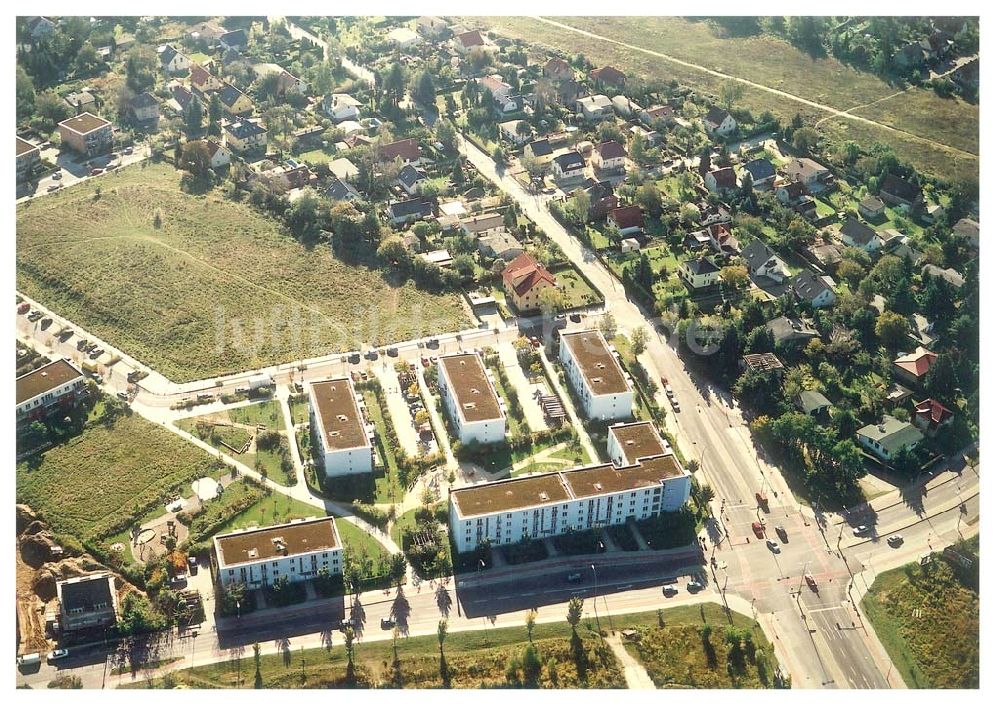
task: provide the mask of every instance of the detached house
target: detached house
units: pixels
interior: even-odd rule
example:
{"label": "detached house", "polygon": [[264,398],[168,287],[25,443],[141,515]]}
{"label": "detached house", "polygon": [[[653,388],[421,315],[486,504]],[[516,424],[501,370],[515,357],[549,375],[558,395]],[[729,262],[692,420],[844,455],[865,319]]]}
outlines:
{"label": "detached house", "polygon": [[815,201],[804,184],[797,180],[780,186],[776,190],[776,196],[781,204],[792,209],[802,216],[807,219],[816,219],[816,206]]}
{"label": "detached house", "polygon": [[920,431],[911,424],[886,415],[880,424],[871,424],[858,430],[856,435],[859,442],[863,447],[884,463],[891,461],[896,455],[905,450],[911,450],[916,447],[923,437]]}
{"label": "detached house", "polygon": [[599,85],[615,87],[619,88],[624,87],[627,77],[622,71],[610,66],[605,66],[599,69],[594,69],[589,72],[589,79]]}
{"label": "detached house", "polygon": [[919,345],[914,352],[900,357],[893,361],[893,374],[904,382],[909,384],[920,385],[937,359],[937,355]]}
{"label": "detached house", "polygon": [[608,225],[614,227],[620,236],[624,236],[641,232],[644,225],[644,219],[641,207],[635,205],[618,207],[614,209],[609,213],[607,221]]}
{"label": "detached house", "polygon": [[541,304],[541,294],[547,289],[556,287],[556,278],[529,253],[521,253],[509,263],[502,273],[502,280],[509,303],[519,312],[526,312],[538,309]]}
{"label": "detached house", "polygon": [[239,153],[248,153],[253,151],[266,149],[268,134],[266,129],[254,120],[238,120],[223,124],[223,132],[226,146],[233,151]]}
{"label": "detached house", "polygon": [[214,169],[230,164],[232,155],[230,151],[225,148],[222,144],[212,140],[204,140],[205,144],[209,151],[211,162],[211,167]]}
{"label": "detached house", "polygon": [[389,218],[391,223],[396,226],[414,221],[431,218],[434,214],[434,205],[428,200],[421,198],[412,199],[400,202],[394,202],[389,205],[388,212]]}
{"label": "detached house", "polygon": [[626,164],[626,152],[623,146],[616,141],[606,141],[597,146],[594,151],[592,161],[595,168],[600,171],[605,172],[623,172]]}
{"label": "detached house", "polygon": [[577,109],[586,121],[591,122],[599,121],[614,116],[614,106],[611,101],[606,95],[600,94],[596,95],[591,95],[576,100]]}
{"label": "detached house", "polygon": [[941,428],[952,424],[954,419],[953,412],[935,399],[929,398],[916,404],[914,408],[913,423],[928,436],[934,436]]}
{"label": "detached house", "polygon": [[721,269],[714,263],[705,257],[683,261],[679,268],[679,275],[686,285],[695,290],[706,288],[717,284],[720,278]]}
{"label": "detached house", "polygon": [[749,175],[755,190],[772,190],[776,177],[776,172],[772,163],[768,159],[760,158],[747,162],[743,167],[744,174]]}
{"label": "detached house", "polygon": [[153,94],[147,91],[133,97],[129,103],[129,110],[132,118],[135,123],[144,125],[149,124],[155,127],[159,118],[159,102]]}
{"label": "detached house", "polygon": [[730,224],[710,224],[708,228],[709,236],[709,245],[718,253],[729,256],[734,256],[740,253],[740,244],[732,232]]}
{"label": "detached house", "polygon": [[171,45],[167,44],[162,46],[157,49],[161,69],[170,74],[190,71],[191,63],[190,59]]}
{"label": "detached house", "polygon": [[220,45],[225,49],[238,50],[242,50],[246,48],[248,44],[247,30],[241,28],[227,32],[219,38]]}
{"label": "detached house", "polygon": [[811,194],[817,194],[827,189],[832,181],[832,175],[828,169],[816,161],[809,158],[792,158],[782,167],[782,172],[790,182],[801,182]]}
{"label": "detached house", "polygon": [[60,627],[63,632],[71,633],[79,631],[106,628],[114,625],[117,621],[118,601],[114,575],[110,573],[97,573],[89,575],[61,580],[56,583],[56,594],[59,602],[60,620]]}
{"label": "detached house", "polygon": [[909,210],[922,201],[922,192],[919,186],[890,173],[884,180],[879,193],[880,198],[887,204],[900,207]]}
{"label": "detached house", "polygon": [[735,131],[738,127],[736,122],[729,112],[717,106],[713,105],[702,119],[703,126],[708,134],[713,137],[721,136],[726,137]]}
{"label": "detached house", "polygon": [[823,276],[807,271],[801,271],[791,283],[791,290],[798,300],[807,303],[814,308],[820,308],[832,306],[836,300],[836,295],[829,276]]}
{"label": "detached house", "polygon": [[428,178],[427,173],[423,170],[411,164],[406,164],[399,172],[397,178],[397,182],[408,195],[415,196],[419,191],[421,186]]}
{"label": "detached house", "polygon": [[573,70],[569,63],[562,59],[557,57],[553,57],[543,66],[542,73],[543,77],[549,78],[558,81],[568,80],[573,79]]}
{"label": "detached house", "polygon": [[333,122],[338,123],[349,120],[357,121],[360,116],[359,108],[363,104],[347,94],[333,94],[325,97],[322,104],[324,112],[330,117]]}
{"label": "detached house", "polygon": [[875,196],[869,196],[859,202],[858,207],[858,211],[861,216],[867,220],[874,222],[881,221],[885,215],[885,205],[882,200]]}
{"label": "detached house", "polygon": [[725,167],[706,173],[704,178],[705,186],[711,193],[720,193],[726,191],[735,191],[737,188],[736,174],[732,167]]}
{"label": "detached house", "polygon": [[841,242],[846,246],[860,249],[870,254],[875,253],[880,247],[881,243],[876,232],[870,227],[849,215],[842,224],[839,233]]}
{"label": "detached house", "polygon": [[223,110],[231,116],[244,116],[253,113],[255,107],[251,99],[241,91],[227,82],[219,91],[219,97]]}
{"label": "detached house", "polygon": [[222,81],[213,75],[201,66],[197,64],[192,63],[190,69],[190,81],[192,91],[198,94],[204,98],[209,92],[221,90],[224,85]]}
{"label": "detached house", "polygon": [[590,206],[588,210],[588,221],[603,219],[614,209],[620,206],[619,199],[609,181],[598,181],[592,178],[588,178],[579,189],[585,190],[590,199]]}
{"label": "detached house", "polygon": [[458,54],[464,56],[469,54],[476,49],[483,51],[492,51],[497,47],[485,37],[481,32],[474,30],[456,35],[453,39],[452,43],[455,50]]}
{"label": "detached house", "polygon": [[671,107],[663,105],[658,105],[642,110],[639,114],[640,120],[646,125],[651,127],[659,121],[671,121],[674,116],[674,112]]}
{"label": "detached house", "polygon": [[111,150],[113,141],[113,128],[111,123],[104,119],[90,113],[83,113],[57,124],[62,145],[81,155],[92,157],[106,153]]}
{"label": "detached house", "polygon": [[579,151],[571,151],[555,157],[552,161],[552,170],[554,179],[558,182],[567,182],[573,180],[584,178],[585,161]]}
{"label": "detached house", "polygon": [[765,277],[778,284],[782,283],[791,275],[787,265],[769,246],[759,239],[754,239],[741,251],[741,256],[747,263],[748,272],[752,276]]}
{"label": "detached house", "polygon": [[398,158],[404,164],[417,163],[420,158],[420,147],[415,139],[409,138],[382,145],[379,149],[378,154],[380,162],[392,162]]}
{"label": "detached house", "polygon": [[548,139],[543,138],[531,142],[526,145],[523,153],[543,162],[547,162],[552,159],[553,153],[553,149]]}

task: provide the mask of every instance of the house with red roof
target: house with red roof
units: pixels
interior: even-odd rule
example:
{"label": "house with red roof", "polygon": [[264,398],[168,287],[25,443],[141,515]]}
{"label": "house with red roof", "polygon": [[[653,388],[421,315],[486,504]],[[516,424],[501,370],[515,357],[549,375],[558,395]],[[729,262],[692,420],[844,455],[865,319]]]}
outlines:
{"label": "house with red roof", "polygon": [[405,164],[415,163],[420,159],[420,149],[419,145],[415,139],[409,138],[386,144],[379,148],[379,160],[385,162],[391,162],[399,158]]}
{"label": "house with red roof", "polygon": [[552,57],[544,66],[542,72],[543,77],[552,79],[558,81],[568,80],[573,78],[573,70],[568,62],[558,57]]}
{"label": "house with red roof", "polygon": [[725,167],[706,173],[704,178],[705,186],[711,193],[718,193],[724,191],[735,191],[737,188],[737,180],[735,172],[732,167]]}
{"label": "house with red roof", "polygon": [[740,244],[732,232],[730,224],[713,224],[708,226],[709,236],[709,244],[717,252],[734,256],[739,254],[741,250]]}
{"label": "house with red roof", "polygon": [[531,255],[525,252],[514,258],[502,273],[502,279],[508,302],[521,312],[525,312],[538,309],[541,304],[541,294],[549,288],[556,287],[556,277],[551,273]]}
{"label": "house with red roof", "polygon": [[592,70],[589,74],[589,78],[600,85],[621,87],[625,85],[626,76],[622,71],[610,66],[605,66],[601,68]]}
{"label": "house with red roof", "polygon": [[927,435],[934,436],[942,426],[951,425],[954,419],[953,412],[935,399],[929,398],[916,404],[914,408],[913,423]]}
{"label": "house with red roof", "polygon": [[463,56],[470,53],[477,48],[484,51],[490,51],[497,46],[488,40],[482,33],[476,30],[470,31],[458,34],[453,39],[453,46],[456,52]]}
{"label": "house with red roof", "polygon": [[603,142],[594,149],[592,160],[595,169],[604,172],[622,172],[625,168],[627,154],[624,148],[619,142],[613,140]]}
{"label": "house with red roof", "polygon": [[919,345],[914,352],[898,358],[893,362],[893,373],[904,382],[919,385],[924,379],[930,369],[936,361],[937,355]]}
{"label": "house with red roof", "polygon": [[619,235],[624,236],[641,231],[644,225],[644,219],[641,207],[634,205],[617,207],[609,212],[608,219],[608,224],[617,229]]}

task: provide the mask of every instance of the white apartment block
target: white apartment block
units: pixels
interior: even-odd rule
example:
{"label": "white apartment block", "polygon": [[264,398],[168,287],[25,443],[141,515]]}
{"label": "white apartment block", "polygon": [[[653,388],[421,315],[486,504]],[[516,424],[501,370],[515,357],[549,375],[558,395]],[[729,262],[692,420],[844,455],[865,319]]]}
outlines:
{"label": "white apartment block", "polygon": [[32,419],[43,417],[59,406],[70,403],[79,391],[84,388],[84,377],[82,371],[68,360],[57,360],[21,376],[16,379],[16,419],[19,423]]}
{"label": "white apartment block", "polygon": [[690,491],[690,473],[682,469],[675,457],[662,442],[652,424],[645,422],[626,426],[615,432],[609,431],[609,451],[622,462],[585,466],[560,472],[544,473],[454,489],[450,492],[450,530],[459,552],[473,551],[485,539],[495,546],[517,543],[524,538],[534,539],[560,535],[572,531],[624,524],[628,521],[645,519],[663,512],[677,511],[686,501]]}
{"label": "white apartment block", "polygon": [[457,354],[438,358],[438,384],[444,406],[457,431],[461,444],[502,442],[506,435],[506,414],[479,354]]}
{"label": "white apartment block", "polygon": [[567,378],[583,407],[587,419],[605,421],[631,418],[634,392],[631,385],[616,356],[610,349],[602,334],[595,329],[562,334],[560,342],[560,358]]}
{"label": "white apartment block", "polygon": [[319,442],[323,456],[325,477],[373,472],[373,431],[364,418],[361,404],[350,379],[345,377],[309,383],[310,418],[313,432]]}
{"label": "white apartment block", "polygon": [[217,564],[219,583],[225,587],[234,584],[242,584],[248,589],[264,588],[285,577],[291,582],[300,582],[316,578],[322,569],[326,569],[330,576],[342,575],[342,545],[332,516],[317,519],[296,520],[288,523],[269,527],[236,531],[214,537],[213,541]]}

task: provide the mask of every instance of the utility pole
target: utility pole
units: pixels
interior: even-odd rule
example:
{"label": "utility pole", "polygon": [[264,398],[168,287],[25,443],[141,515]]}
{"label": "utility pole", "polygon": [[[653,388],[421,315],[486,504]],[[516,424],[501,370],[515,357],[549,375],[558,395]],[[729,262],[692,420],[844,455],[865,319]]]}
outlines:
{"label": "utility pole", "polygon": [[597,623],[599,636],[601,632],[599,617],[598,613],[597,598],[597,584],[596,567],[594,563],[590,564],[591,569],[592,569],[594,581],[594,605],[595,619]]}

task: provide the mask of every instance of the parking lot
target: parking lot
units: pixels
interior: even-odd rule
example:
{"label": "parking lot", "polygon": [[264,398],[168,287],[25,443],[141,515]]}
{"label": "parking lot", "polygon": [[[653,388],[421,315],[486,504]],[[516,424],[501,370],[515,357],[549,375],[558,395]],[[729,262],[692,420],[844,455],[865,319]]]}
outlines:
{"label": "parking lot", "polygon": [[[18,184],[17,189],[17,202],[22,202],[60,190],[93,177],[98,177],[108,171],[128,166],[144,160],[150,156],[150,147],[146,144],[138,144],[130,148],[89,159],[84,158],[51,146],[41,149],[39,154],[43,160],[58,166],[57,172],[42,176],[37,182]],[[96,174],[91,174],[96,170],[101,170]]]}

